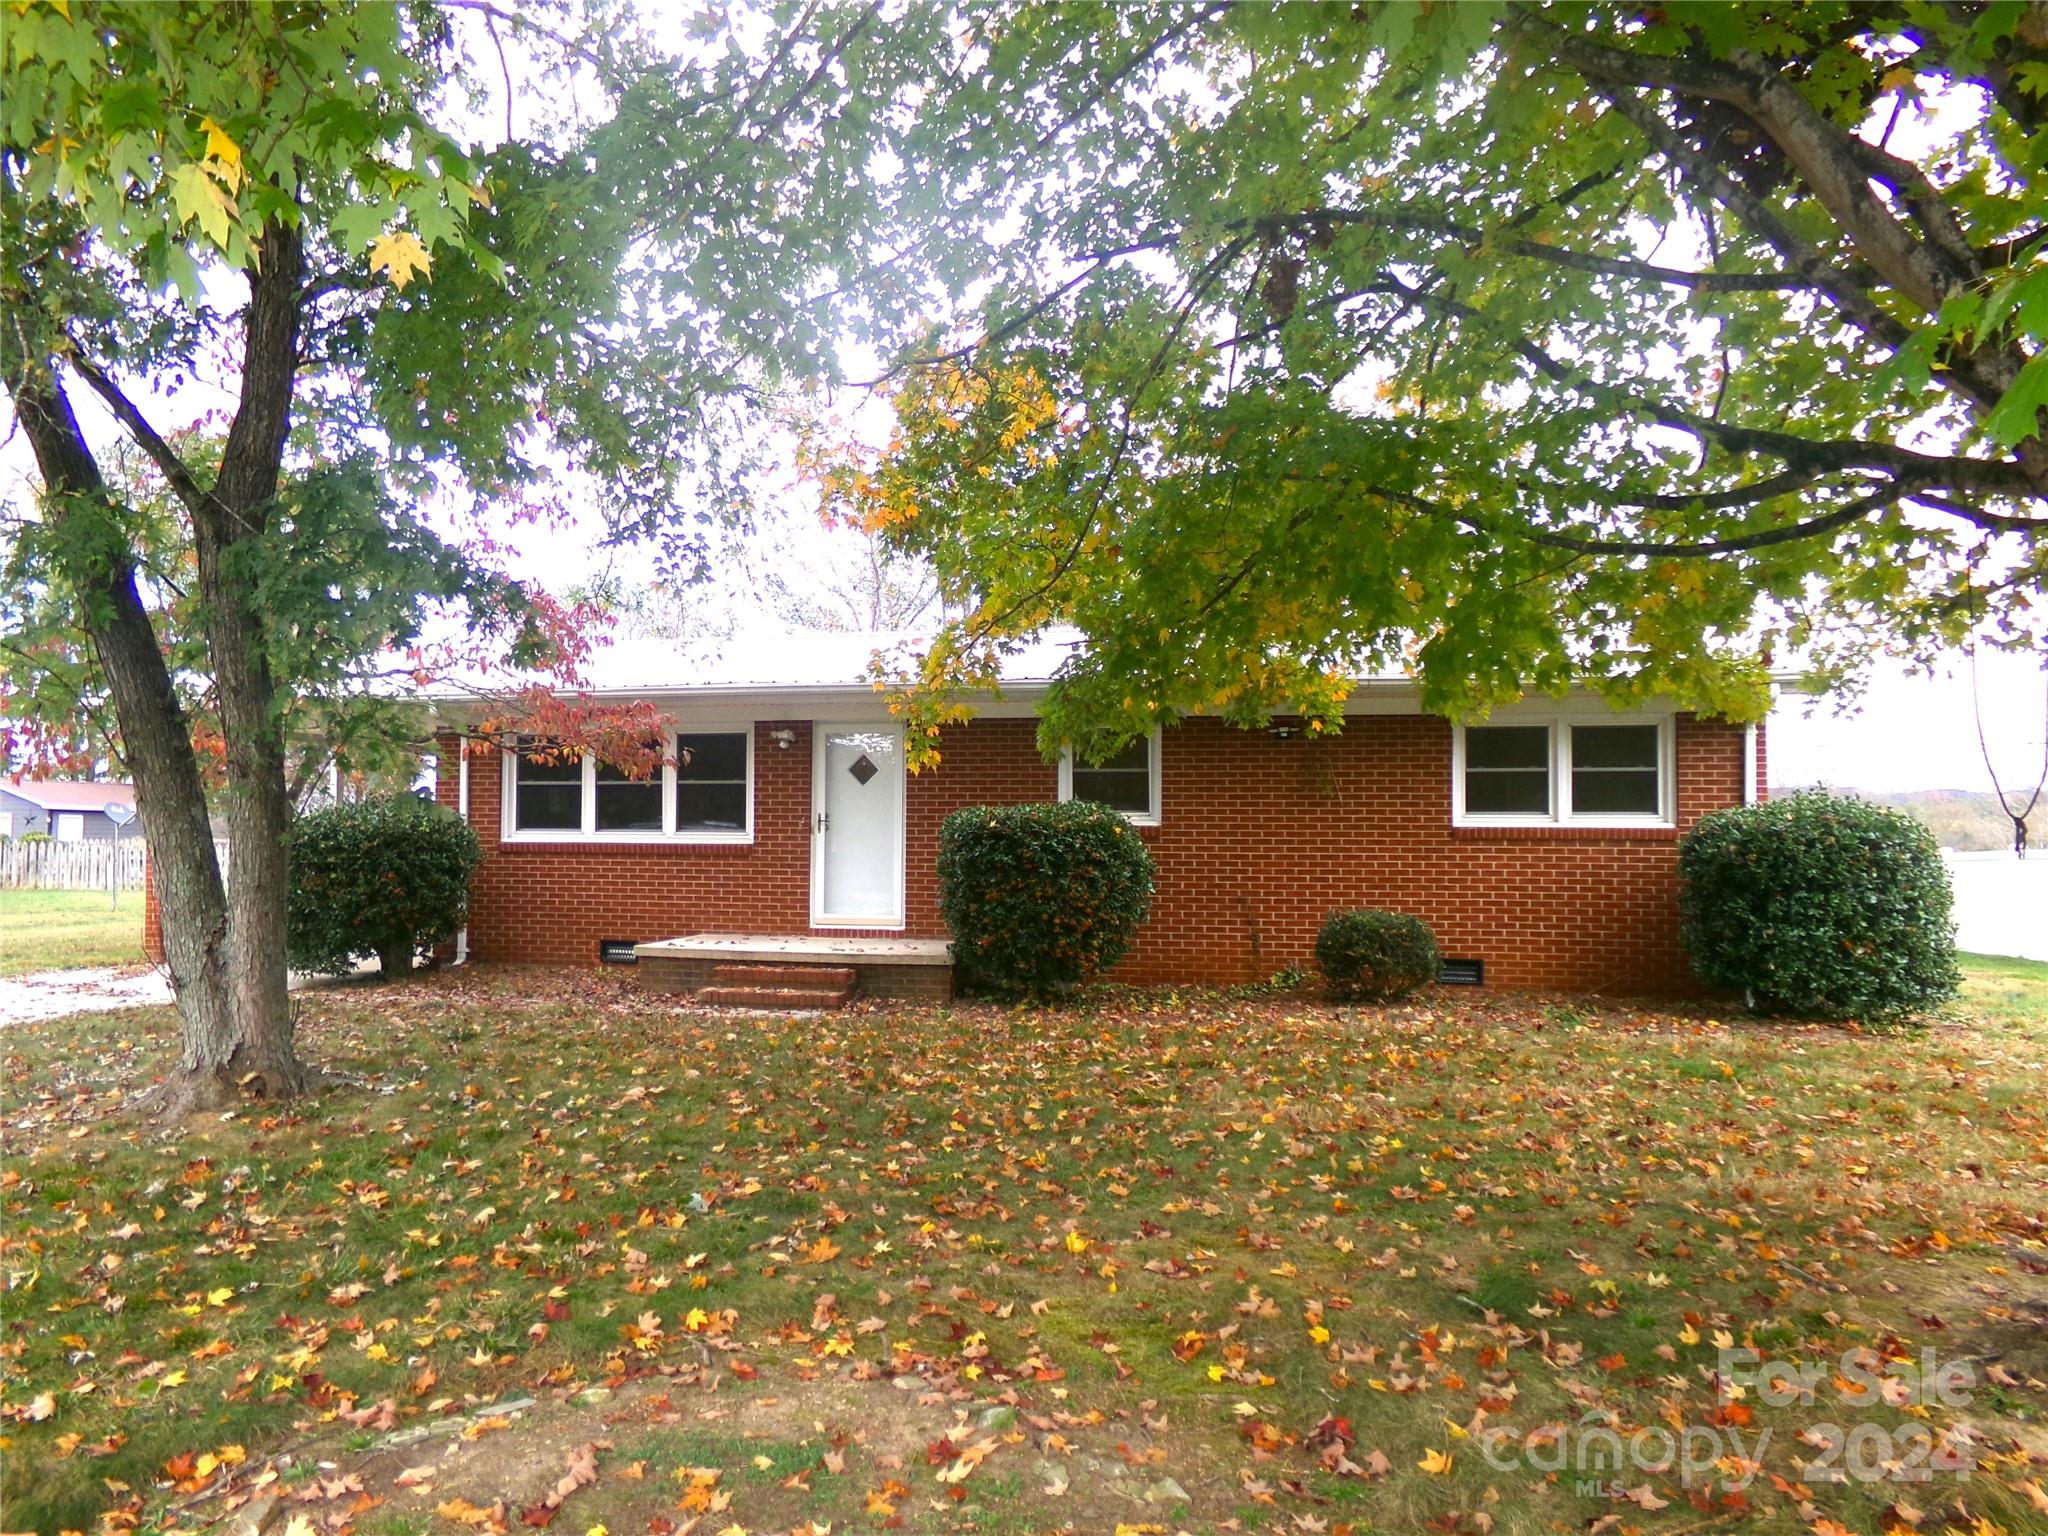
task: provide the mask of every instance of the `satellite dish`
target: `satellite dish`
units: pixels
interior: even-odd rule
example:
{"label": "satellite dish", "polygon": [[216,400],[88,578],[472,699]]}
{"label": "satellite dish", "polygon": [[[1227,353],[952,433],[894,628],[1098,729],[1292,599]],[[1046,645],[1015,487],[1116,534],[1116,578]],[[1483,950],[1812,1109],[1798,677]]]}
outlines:
{"label": "satellite dish", "polygon": [[136,813],[132,806],[121,802],[108,802],[102,809],[104,815],[117,827],[124,826],[134,819]]}

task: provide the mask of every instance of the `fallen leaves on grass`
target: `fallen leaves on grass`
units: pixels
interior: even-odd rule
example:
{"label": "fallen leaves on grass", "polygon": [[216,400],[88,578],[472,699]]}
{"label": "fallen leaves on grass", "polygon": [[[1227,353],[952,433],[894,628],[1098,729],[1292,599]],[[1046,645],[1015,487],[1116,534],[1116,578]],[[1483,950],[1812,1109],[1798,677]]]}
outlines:
{"label": "fallen leaves on grass", "polygon": [[[649,1379],[763,1400],[834,1386],[960,1420],[914,1475],[845,1439],[794,1471],[778,1451],[757,1476],[792,1498],[844,1476],[875,1519],[913,1518],[922,1499],[996,1498],[991,1456],[1030,1497],[1100,1498],[1075,1449],[1108,1463],[1132,1498],[1170,1486],[1221,1499],[1173,1467],[1220,1462],[1223,1487],[1287,1521],[1312,1520],[1336,1487],[1476,1533],[1475,1474],[1526,1493],[1584,1425],[1703,1427],[1770,1447],[1718,1469],[1703,1499],[1654,1469],[1598,1496],[1551,1487],[1555,1521],[1590,1528],[1613,1511],[1772,1509],[1807,1524],[1845,1514],[1851,1489],[1805,1480],[1798,1433],[1842,1406],[1830,1374],[1857,1347],[1884,1383],[1856,1410],[1946,1431],[1955,1414],[1902,1396],[1921,1347],[1982,1355],[1980,1405],[2039,1408],[2048,1363],[2026,1353],[2019,1254],[2044,1251],[2039,1040],[1995,1032],[1871,1041],[1840,1032],[1516,998],[1442,998],[1345,1017],[1286,1001],[1129,995],[1080,1012],[863,1008],[798,1024],[692,1014],[607,975],[467,972],[403,988],[308,999],[308,1048],[361,1069],[377,1087],[234,1118],[181,1146],[129,1137],[102,1116],[148,1059],[133,1022],[29,1026],[12,1034],[0,1264],[11,1308],[40,1322],[0,1354],[0,1419],[72,1489],[183,1483],[247,1476],[219,1452],[284,1434],[365,1439],[436,1432],[497,1447],[526,1425],[493,1406],[515,1396],[566,1403]],[[1955,1443],[1997,1521],[2032,1516],[2043,1469],[2001,1429]],[[1825,1367],[1818,1402],[1783,1404],[1731,1388],[1725,1356]],[[685,1470],[664,1518],[708,1532],[747,1517],[714,1469]],[[543,1526],[596,1477],[595,1445],[516,1519]],[[205,1445],[178,1444],[194,1421],[138,1407],[178,1390],[220,1416]],[[440,1518],[488,1532],[509,1523],[504,1508],[443,1499]],[[1496,1475],[1480,1448],[1506,1443],[1522,1463]]]}

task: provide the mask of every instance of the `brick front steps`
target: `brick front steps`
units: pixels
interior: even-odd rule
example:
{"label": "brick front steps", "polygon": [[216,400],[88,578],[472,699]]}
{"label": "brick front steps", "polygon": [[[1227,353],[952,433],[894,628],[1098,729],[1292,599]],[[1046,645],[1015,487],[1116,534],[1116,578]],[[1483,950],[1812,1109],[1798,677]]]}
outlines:
{"label": "brick front steps", "polygon": [[635,946],[639,977],[648,990],[688,995],[702,1003],[789,1011],[837,1008],[854,996],[943,1003],[952,999],[951,951],[943,940],[920,939],[702,933]]}
{"label": "brick front steps", "polygon": [[714,964],[709,985],[696,988],[695,1001],[708,1004],[778,1010],[827,1010],[844,1006],[854,995],[857,974],[852,967],[801,964],[777,965],[745,964]]}

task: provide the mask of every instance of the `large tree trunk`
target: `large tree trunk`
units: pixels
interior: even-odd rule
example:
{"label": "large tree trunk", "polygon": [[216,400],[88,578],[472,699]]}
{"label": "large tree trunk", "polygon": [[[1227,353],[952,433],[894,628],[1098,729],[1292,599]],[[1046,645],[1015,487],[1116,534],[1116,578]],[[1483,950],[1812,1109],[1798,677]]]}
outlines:
{"label": "large tree trunk", "polygon": [[[67,572],[79,592],[88,632],[105,673],[126,757],[136,784],[138,814],[149,835],[166,961],[185,1029],[187,1071],[193,1066],[193,1043],[233,1038],[227,907],[201,778],[187,720],[138,589],[133,562],[119,558],[103,562],[76,560]],[[4,359],[10,394],[48,492],[47,514],[57,527],[80,531],[83,520],[109,515],[107,489],[61,386],[42,359],[12,354]]]}
{"label": "large tree trunk", "polygon": [[269,661],[268,637],[247,561],[235,559],[238,546],[259,544],[271,534],[296,377],[304,274],[303,244],[297,231],[272,223],[261,242],[261,265],[249,277],[251,293],[244,340],[240,402],[211,495],[194,510],[195,551],[226,754],[231,908],[229,956],[235,1037],[228,1057],[210,1064],[270,1096],[292,1096],[304,1087],[304,1072],[295,1055],[286,966],[287,838],[292,817],[279,692]]}
{"label": "large tree trunk", "polygon": [[[240,403],[211,488],[194,476],[105,375],[73,355],[68,359],[156,460],[191,514],[203,617],[226,755],[230,866],[223,890],[190,730],[136,586],[135,569],[121,534],[81,542],[66,566],[89,614],[88,629],[106,670],[123,746],[135,778],[139,812],[149,832],[166,955],[184,1027],[181,1067],[158,1102],[167,1113],[217,1105],[246,1093],[285,1098],[303,1090],[308,1075],[297,1059],[286,982],[287,837],[291,816],[281,709],[251,562],[236,558],[271,533],[295,382],[304,276],[303,246],[298,232],[273,223],[263,238],[261,268],[251,274]],[[50,494],[53,519],[77,521],[108,502],[104,481],[48,359],[16,345],[0,360]]]}

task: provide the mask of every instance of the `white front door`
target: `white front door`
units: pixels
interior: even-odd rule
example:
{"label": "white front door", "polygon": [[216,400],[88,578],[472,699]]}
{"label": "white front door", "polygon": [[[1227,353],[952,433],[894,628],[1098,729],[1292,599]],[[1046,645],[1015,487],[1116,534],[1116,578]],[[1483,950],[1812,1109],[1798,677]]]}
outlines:
{"label": "white front door", "polygon": [[815,927],[892,928],[904,925],[905,772],[900,729],[892,725],[819,725],[814,729],[814,770],[811,921]]}

